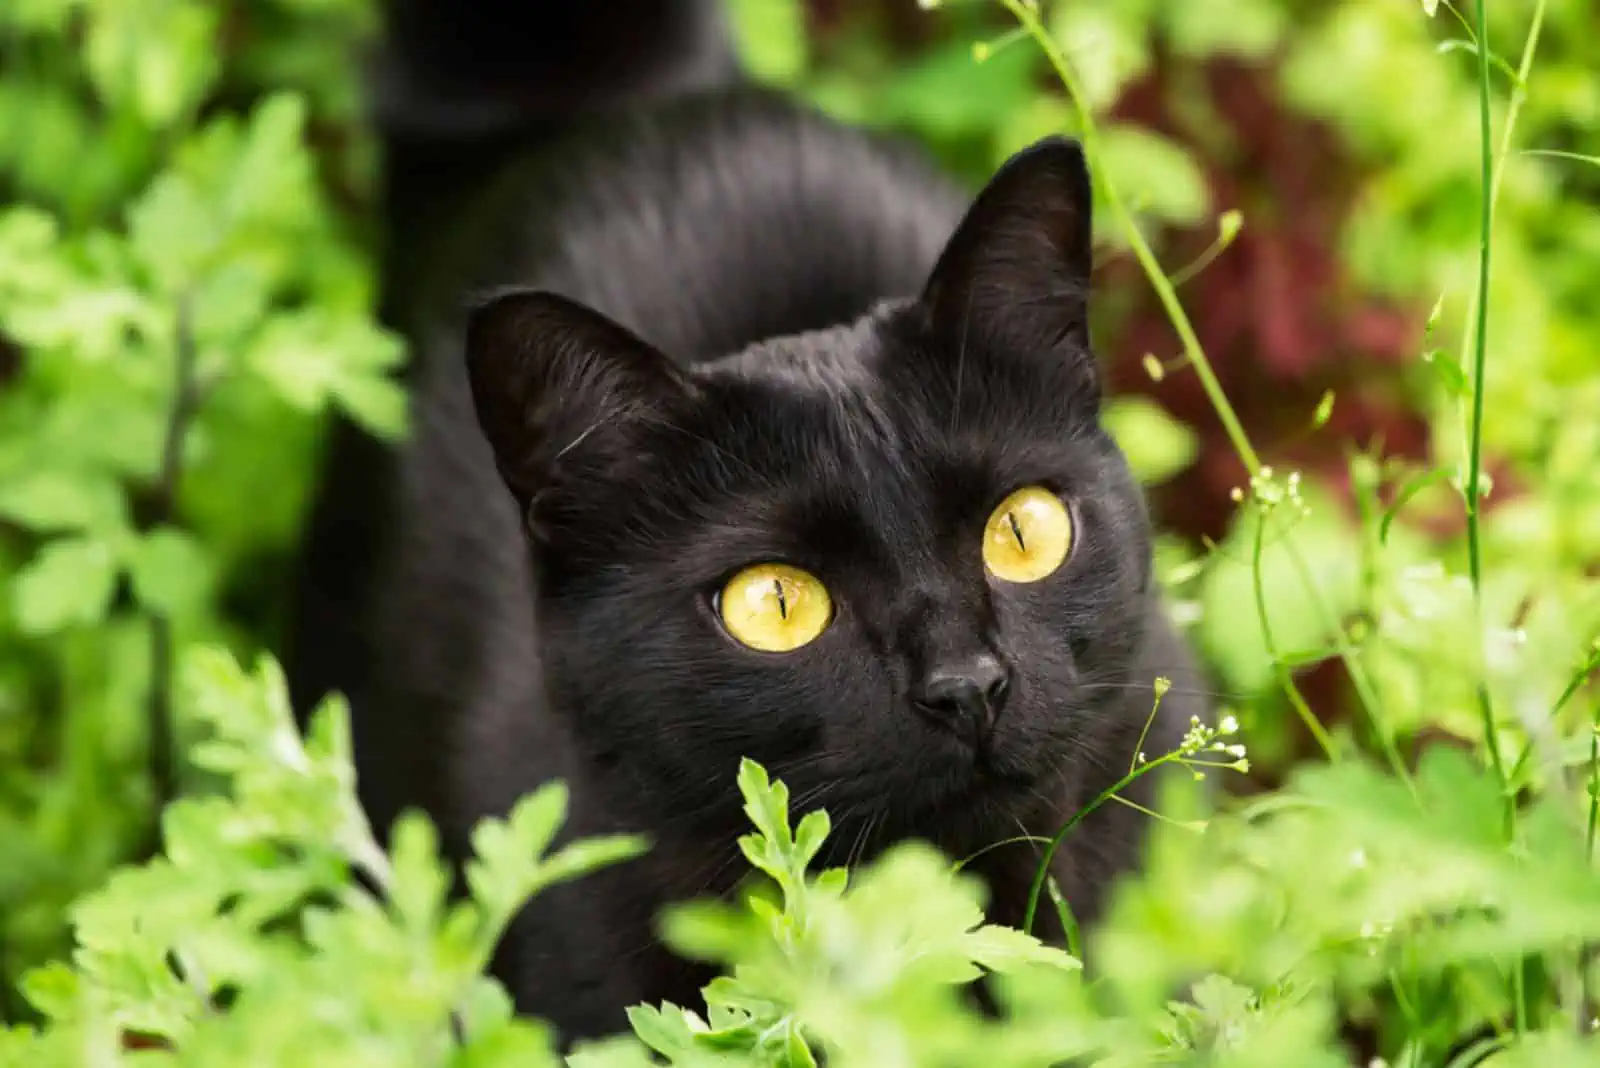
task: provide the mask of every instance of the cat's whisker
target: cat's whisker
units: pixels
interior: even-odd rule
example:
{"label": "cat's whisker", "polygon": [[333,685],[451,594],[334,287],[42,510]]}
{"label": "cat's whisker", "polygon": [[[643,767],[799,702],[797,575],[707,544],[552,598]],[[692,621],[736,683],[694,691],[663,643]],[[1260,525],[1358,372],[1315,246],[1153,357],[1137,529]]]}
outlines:
{"label": "cat's whisker", "polygon": [[739,465],[746,474],[753,476],[758,474],[752,466],[740,456],[705,436],[694,432],[686,427],[671,425],[668,429],[708,448],[719,456],[732,461]]}
{"label": "cat's whisker", "polygon": [[966,353],[973,292],[969,290],[962,317],[958,345],[954,398],[949,432],[953,435],[959,424]]}
{"label": "cat's whisker", "polygon": [[842,840],[840,834],[859,807],[859,804],[852,804],[846,808],[841,816],[834,822],[833,833],[828,842],[823,858],[824,867],[830,865],[837,853],[839,844]]}

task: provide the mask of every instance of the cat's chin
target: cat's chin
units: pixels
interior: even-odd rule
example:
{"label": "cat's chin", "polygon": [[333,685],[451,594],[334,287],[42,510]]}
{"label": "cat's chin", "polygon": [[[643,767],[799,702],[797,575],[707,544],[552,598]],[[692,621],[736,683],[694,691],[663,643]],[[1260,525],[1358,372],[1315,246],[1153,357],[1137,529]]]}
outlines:
{"label": "cat's chin", "polygon": [[996,745],[975,747],[954,741],[939,745],[937,753],[924,752],[914,781],[902,784],[883,799],[911,832],[942,840],[952,833],[961,843],[988,832],[1015,833],[1017,820],[1039,806],[1045,794],[1046,776],[1039,767],[1037,754],[1018,752],[1015,747]]}

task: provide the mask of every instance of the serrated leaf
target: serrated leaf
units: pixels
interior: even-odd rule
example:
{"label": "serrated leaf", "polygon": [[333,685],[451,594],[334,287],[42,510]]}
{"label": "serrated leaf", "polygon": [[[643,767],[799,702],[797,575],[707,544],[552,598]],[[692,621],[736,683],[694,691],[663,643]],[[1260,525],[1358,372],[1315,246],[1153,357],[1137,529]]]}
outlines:
{"label": "serrated leaf", "polygon": [[667,1057],[691,1053],[694,1045],[694,1033],[688,1024],[683,1009],[670,1003],[665,1003],[659,1009],[646,1005],[633,1006],[627,1010],[627,1017],[635,1035],[651,1049]]}
{"label": "serrated leaf", "polygon": [[537,884],[543,855],[558,831],[566,813],[567,789],[562,782],[550,782],[518,801],[505,820],[487,819],[479,823],[470,836],[475,858],[468,864],[467,877],[474,898],[490,917],[508,917]]}
{"label": "serrated leaf", "polygon": [[414,936],[428,936],[437,924],[449,890],[449,873],[439,858],[437,835],[431,822],[420,813],[407,812],[398,819],[393,829],[390,851],[392,879],[388,888],[389,903],[401,926]]}
{"label": "serrated leaf", "polygon": [[830,833],[831,823],[826,811],[818,809],[808,813],[801,819],[795,834],[794,865],[797,870],[803,870],[807,868],[818,853]]}
{"label": "serrated leaf", "polygon": [[768,845],[786,854],[793,843],[788,820],[788,789],[782,781],[772,782],[764,768],[752,760],[746,759],[741,762],[737,783],[744,800],[744,812]]}
{"label": "serrated leaf", "polygon": [[642,855],[648,848],[648,841],[643,836],[625,835],[586,838],[569,844],[551,855],[540,864],[535,887],[539,890],[586,875],[598,870]]}
{"label": "serrated leaf", "polygon": [[13,589],[13,608],[18,625],[26,633],[47,634],[69,626],[97,623],[105,617],[114,591],[118,570],[117,561],[109,546],[95,539],[72,537],[59,539],[46,544],[29,564],[18,572]]}
{"label": "serrated leaf", "polygon": [[219,246],[220,224],[212,207],[187,176],[170,172],[159,176],[128,211],[128,229],[132,252],[161,293],[176,297],[206,269]]}
{"label": "serrated leaf", "polygon": [[963,936],[962,945],[973,961],[993,972],[1003,973],[1015,971],[1030,965],[1043,965],[1070,971],[1081,970],[1081,962],[1063,951],[1044,944],[1034,937],[1012,928],[990,924],[968,932]]}
{"label": "serrated leaf", "polygon": [[562,1063],[558,1058],[548,1029],[534,1021],[523,1019],[504,1019],[473,1036],[457,1050],[449,1061],[450,1068],[556,1068]]}

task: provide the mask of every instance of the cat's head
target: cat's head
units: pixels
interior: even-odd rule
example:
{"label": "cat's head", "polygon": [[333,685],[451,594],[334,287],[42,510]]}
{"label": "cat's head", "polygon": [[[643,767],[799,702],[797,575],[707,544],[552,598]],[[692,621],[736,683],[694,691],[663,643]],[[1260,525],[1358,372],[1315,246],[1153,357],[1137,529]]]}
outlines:
{"label": "cat's head", "polygon": [[1014,157],[975,200],[919,294],[836,329],[766,342],[727,359],[686,369],[601,315],[545,292],[505,292],[479,307],[469,324],[468,361],[478,416],[524,519],[539,580],[540,651],[553,702],[591,756],[670,829],[724,826],[738,813],[731,781],[741,755],[758,759],[809,803],[885,833],[932,835],[955,847],[981,835],[1015,833],[1015,817],[1091,768],[1128,758],[1107,750],[1130,726],[1114,722],[1144,634],[1150,550],[1144,506],[1120,453],[1098,424],[1099,387],[1087,329],[1091,241],[1089,176],[1077,145],[1052,138]]}

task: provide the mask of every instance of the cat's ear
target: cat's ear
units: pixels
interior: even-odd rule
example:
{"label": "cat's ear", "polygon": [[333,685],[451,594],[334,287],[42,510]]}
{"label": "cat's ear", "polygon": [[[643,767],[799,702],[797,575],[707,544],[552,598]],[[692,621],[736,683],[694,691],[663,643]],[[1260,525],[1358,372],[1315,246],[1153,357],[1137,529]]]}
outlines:
{"label": "cat's ear", "polygon": [[470,313],[466,333],[466,360],[473,401],[480,425],[492,448],[499,471],[530,522],[538,522],[536,499],[608,473],[637,455],[642,430],[671,420],[692,389],[672,360],[620,325],[588,307],[545,291],[509,290],[490,297]]}
{"label": "cat's ear", "polygon": [[1090,176],[1080,144],[1062,137],[1048,137],[1011,157],[978,195],[940,256],[921,297],[937,333],[955,345],[968,342],[1047,350],[1067,343],[1088,360],[1088,301],[1092,260],[1092,196]]}

